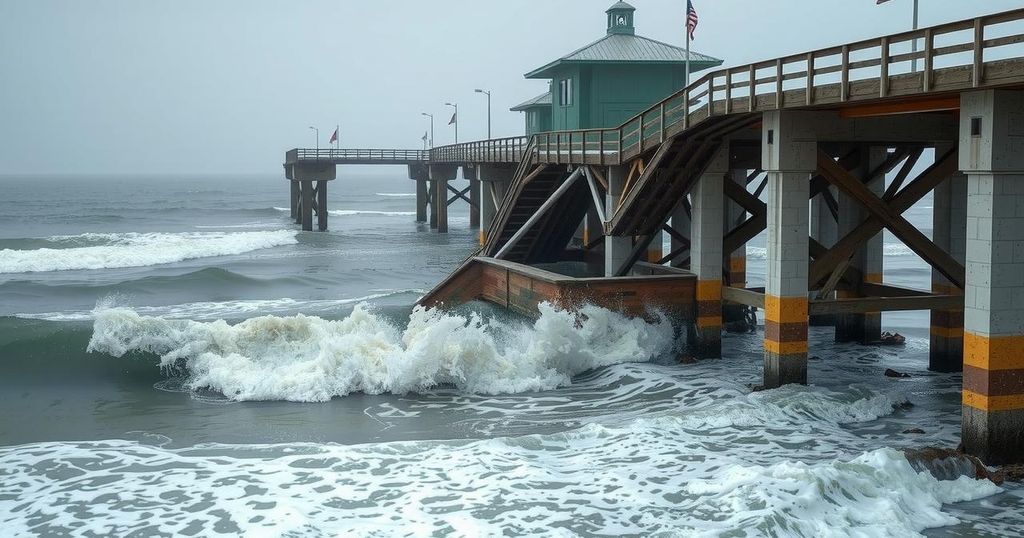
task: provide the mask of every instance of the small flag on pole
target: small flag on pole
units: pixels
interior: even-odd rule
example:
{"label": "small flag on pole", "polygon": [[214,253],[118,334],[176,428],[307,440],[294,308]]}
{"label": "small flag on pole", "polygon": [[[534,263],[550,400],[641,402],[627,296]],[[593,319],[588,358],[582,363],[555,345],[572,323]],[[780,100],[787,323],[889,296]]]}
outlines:
{"label": "small flag on pole", "polygon": [[340,130],[336,128],[329,141],[329,143],[334,143],[338,141],[339,131]]}
{"label": "small flag on pole", "polygon": [[453,113],[453,115],[448,125],[452,125],[456,123],[457,119],[457,112],[455,113]]}
{"label": "small flag on pole", "polygon": [[425,132],[422,138],[422,141],[426,143],[428,140],[428,134]]}
{"label": "small flag on pole", "polygon": [[876,2],[876,6],[877,5],[890,1],[888,0],[877,0]]}
{"label": "small flag on pole", "polygon": [[691,1],[687,0],[687,17],[686,26],[689,40],[694,40],[694,33],[698,24],[698,15]]}

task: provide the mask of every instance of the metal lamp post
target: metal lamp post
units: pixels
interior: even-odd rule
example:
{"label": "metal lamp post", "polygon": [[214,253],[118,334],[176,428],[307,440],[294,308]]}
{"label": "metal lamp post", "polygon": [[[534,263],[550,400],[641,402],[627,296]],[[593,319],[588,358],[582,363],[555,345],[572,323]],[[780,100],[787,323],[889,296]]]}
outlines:
{"label": "metal lamp post", "polygon": [[455,139],[455,143],[458,144],[458,125],[459,121],[458,106],[457,104],[449,103],[446,102],[445,105],[448,106],[453,107],[455,111],[454,117]]}
{"label": "metal lamp post", "polygon": [[319,129],[315,127],[311,126],[310,125],[309,129],[314,130],[316,134],[316,153],[318,159],[319,157]]}
{"label": "metal lamp post", "polygon": [[487,137],[489,141],[492,138],[491,125],[491,92],[486,90],[480,89],[475,89],[476,93],[486,94],[487,98],[488,116],[488,124]]}
{"label": "metal lamp post", "polygon": [[425,113],[425,112],[420,114],[423,116],[429,117],[430,121],[430,147],[433,148],[434,146],[434,118],[433,114]]}

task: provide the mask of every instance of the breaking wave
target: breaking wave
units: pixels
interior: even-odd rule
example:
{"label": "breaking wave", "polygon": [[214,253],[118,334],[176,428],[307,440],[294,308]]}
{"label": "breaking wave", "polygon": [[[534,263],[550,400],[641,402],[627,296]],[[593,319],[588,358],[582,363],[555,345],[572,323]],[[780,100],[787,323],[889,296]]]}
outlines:
{"label": "breaking wave", "polygon": [[52,271],[136,267],[140,267],[179,262],[192,259],[242,254],[247,252],[297,243],[295,231],[278,230],[274,231],[219,233],[135,233],[89,234],[53,237],[46,240],[59,248],[38,248],[30,250],[5,249],[0,251],[0,273],[48,272]]}
{"label": "breaking wave", "polygon": [[667,353],[674,344],[674,331],[667,319],[651,325],[640,319],[630,319],[601,308],[585,307],[579,316],[542,304],[540,318],[531,324],[486,319],[477,314],[464,316],[420,308],[413,311],[404,330],[359,304],[349,316],[336,322],[303,315],[291,317],[260,316],[232,326],[223,320],[207,323],[144,316],[130,309],[116,308],[97,312],[88,351],[120,357],[133,351],[157,354],[163,367],[184,369],[188,377],[185,387],[192,390],[213,389],[234,400],[325,401],[359,391],[371,394],[416,392],[448,384],[468,393],[495,394],[547,390],[570,384],[572,377],[587,370],[616,363],[648,361]]}

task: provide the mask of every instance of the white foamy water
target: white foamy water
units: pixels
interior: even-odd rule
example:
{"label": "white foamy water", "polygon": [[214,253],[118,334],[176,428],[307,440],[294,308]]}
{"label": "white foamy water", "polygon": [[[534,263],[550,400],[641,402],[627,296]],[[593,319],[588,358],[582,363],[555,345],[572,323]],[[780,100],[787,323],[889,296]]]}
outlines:
{"label": "white foamy water", "polygon": [[415,197],[417,193],[375,193],[375,195],[385,197],[399,197],[403,198],[408,197]]}
{"label": "white foamy water", "polygon": [[942,510],[946,504],[985,498],[1001,491],[994,484],[965,477],[944,481],[914,469],[900,451],[881,449],[814,463],[782,458],[764,465],[736,455],[758,449],[749,438],[769,428],[797,428],[783,416],[754,429],[727,452],[707,448],[718,431],[691,432],[680,416],[667,416],[619,428],[591,424],[565,433],[472,441],[416,442],[346,446],[326,444],[253,445],[202,445],[176,451],[132,442],[45,443],[0,450],[0,477],[7,486],[0,493],[0,523],[11,535],[32,534],[43,528],[68,530],[77,535],[151,533],[207,535],[217,532],[256,536],[495,536],[504,535],[555,536],[604,535],[837,537],[841,536],[910,537],[926,529],[955,524],[957,519]]}
{"label": "white foamy water", "polygon": [[467,317],[417,307],[405,328],[399,328],[359,304],[349,316],[336,322],[308,316],[252,318],[233,326],[223,321],[206,323],[141,315],[132,309],[117,308],[97,312],[88,351],[119,357],[136,350],[160,355],[162,366],[172,367],[183,361],[189,376],[187,388],[212,389],[236,400],[324,401],[355,392],[374,394],[415,392],[450,384],[466,392],[492,394],[547,390],[570,384],[572,377],[587,370],[616,363],[649,361],[672,350],[674,334],[670,322],[650,324],[594,307],[583,308],[581,317],[543,304],[540,318],[532,325],[487,320],[475,314]]}
{"label": "white foamy water", "polygon": [[[144,306],[132,307],[133,311],[140,315],[170,319],[215,320],[226,318],[237,318],[257,314],[265,314],[289,312],[320,313],[331,312],[345,306],[408,294],[421,295],[427,291],[419,288],[405,290],[388,290],[356,298],[327,300],[297,300],[289,298],[262,300],[246,300],[215,302],[201,302],[161,306]],[[90,321],[95,319],[98,314],[116,307],[116,299],[112,301],[104,301],[94,309],[59,312],[31,313],[17,313],[15,317],[26,319],[36,319],[50,321]]]}
{"label": "white foamy water", "polygon": [[73,236],[55,236],[48,240],[58,244],[72,245],[86,243],[90,246],[70,246],[66,248],[43,248],[31,250],[0,250],[0,273],[44,272],[70,270],[140,267],[178,262],[193,259],[241,254],[258,250],[297,243],[297,232],[285,230],[272,231],[220,233],[140,233],[84,234]]}

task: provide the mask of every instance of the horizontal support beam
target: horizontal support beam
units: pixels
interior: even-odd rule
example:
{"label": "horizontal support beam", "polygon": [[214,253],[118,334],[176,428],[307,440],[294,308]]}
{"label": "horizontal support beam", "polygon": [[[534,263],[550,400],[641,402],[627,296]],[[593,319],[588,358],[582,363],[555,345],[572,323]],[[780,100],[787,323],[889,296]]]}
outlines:
{"label": "horizontal support beam", "polygon": [[929,295],[925,296],[905,297],[887,297],[857,298],[826,300],[812,300],[809,304],[809,315],[850,314],[899,311],[932,310],[953,310],[962,309],[964,305],[964,297],[947,295]]}
{"label": "horizontal support beam", "polygon": [[722,297],[723,301],[731,302],[761,309],[765,309],[765,294],[748,289],[729,287],[722,287]]}

